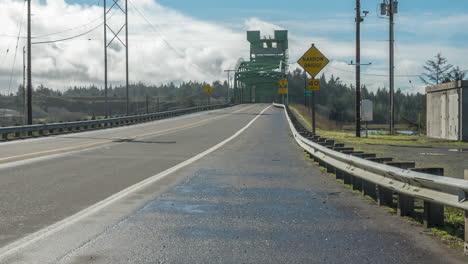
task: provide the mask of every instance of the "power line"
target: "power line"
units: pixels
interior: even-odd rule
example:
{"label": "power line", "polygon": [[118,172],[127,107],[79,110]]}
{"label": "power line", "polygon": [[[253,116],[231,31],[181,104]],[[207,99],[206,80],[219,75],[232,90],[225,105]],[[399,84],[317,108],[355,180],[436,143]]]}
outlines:
{"label": "power line", "polygon": [[[96,30],[105,24],[103,22],[101,23],[95,27],[85,32],[81,33],[80,34],[65,38],[53,40],[35,42],[31,43],[36,45],[39,44],[45,44],[52,43],[61,42],[69,40],[75,39],[88,34]],[[116,12],[115,10],[109,17],[109,20]]]}
{"label": "power line", "polygon": [[25,0],[23,7],[23,15],[20,20],[19,25],[19,30],[18,32],[16,44],[14,56],[11,69],[9,83],[8,91],[8,95],[10,94],[11,90],[11,86],[13,78],[13,74],[16,61],[18,47],[21,33],[23,24],[24,14],[24,10],[26,5],[26,1]]}
{"label": "power line", "polygon": [[[38,36],[33,36],[30,38],[34,39],[38,39],[47,37],[64,33],[78,29],[83,28],[103,18],[103,16],[98,17],[84,24],[80,25],[70,28],[64,30],[46,34]],[[0,37],[6,37],[13,38],[17,38],[17,36],[5,34],[0,34]],[[96,1],[96,5],[99,5],[100,1],[101,0]],[[22,36],[20,38],[26,39],[28,37]]]}
{"label": "power line", "polygon": [[170,43],[165,37],[162,32],[158,29],[158,27],[151,23],[141,11],[134,5],[132,1],[129,1],[133,8],[146,22],[153,30],[154,32],[158,34],[166,45],[176,53],[179,57],[183,59],[187,59],[189,64],[196,68],[199,72],[207,74],[213,78],[217,78],[212,74],[211,73],[206,71],[197,65],[195,64],[183,54],[179,51],[173,46]]}
{"label": "power line", "polygon": [[[87,23],[74,27],[61,31],[56,32],[52,33],[44,34],[45,35],[35,36],[31,38],[35,39],[47,37],[64,33],[78,29],[83,28],[91,24],[92,24],[97,21],[102,19],[104,17],[102,16],[101,16],[97,18],[92,20]],[[99,0],[98,3],[99,5]]]}
{"label": "power line", "polygon": [[[361,73],[361,75],[377,77],[387,77],[390,75],[386,74],[375,74],[365,73]],[[339,68],[332,66],[327,66],[330,68],[341,71],[346,72],[354,73],[356,71],[350,70],[348,70]],[[410,77],[417,77],[422,75],[395,75],[395,77],[399,77],[403,78]]]}
{"label": "power line", "polygon": [[45,41],[33,42],[32,44],[36,45],[39,44],[43,44],[52,43],[61,42],[77,38],[88,34],[97,29],[101,27],[104,23],[102,23],[97,26],[83,33],[73,36],[65,38],[53,40]]}

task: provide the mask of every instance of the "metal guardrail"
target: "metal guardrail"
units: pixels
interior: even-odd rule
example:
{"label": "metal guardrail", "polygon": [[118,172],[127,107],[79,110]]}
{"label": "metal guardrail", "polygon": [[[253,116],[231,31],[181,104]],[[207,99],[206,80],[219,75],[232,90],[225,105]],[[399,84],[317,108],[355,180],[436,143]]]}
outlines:
{"label": "metal guardrail", "polygon": [[[393,195],[397,195],[398,214],[402,216],[410,216],[414,211],[414,198],[424,200],[424,206],[423,219],[426,227],[430,227],[434,224],[443,224],[444,211],[443,206],[448,206],[460,209],[465,211],[465,253],[468,253],[468,180],[446,177],[399,168],[358,157],[351,154],[345,154],[342,144],[336,148],[334,142],[327,145],[327,140],[320,141],[320,137],[306,132],[297,130],[298,122],[285,105],[273,104],[277,107],[283,108],[294,138],[299,145],[315,160],[330,172],[335,173],[337,178],[348,179],[348,183],[361,185],[358,188],[382,204],[382,200],[392,201]],[[364,153],[357,153],[356,155],[364,155]]]}
{"label": "metal guardrail", "polygon": [[8,135],[14,134],[16,138],[20,138],[23,136],[29,136],[36,131],[41,136],[58,133],[79,131],[92,130],[102,128],[106,128],[144,122],[186,114],[194,112],[217,109],[227,107],[227,103],[222,105],[217,105],[201,106],[181,109],[170,111],[140,115],[111,118],[105,119],[69,122],[44,124],[41,124],[22,126],[0,127],[0,135],[3,140],[7,140],[9,139]]}

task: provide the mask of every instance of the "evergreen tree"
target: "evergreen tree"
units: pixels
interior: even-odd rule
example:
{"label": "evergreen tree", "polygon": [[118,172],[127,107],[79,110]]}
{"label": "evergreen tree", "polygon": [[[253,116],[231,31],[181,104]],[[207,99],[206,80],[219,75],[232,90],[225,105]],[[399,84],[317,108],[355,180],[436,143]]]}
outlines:
{"label": "evergreen tree", "polygon": [[435,60],[428,60],[423,68],[427,71],[419,78],[427,85],[437,85],[446,82],[450,81],[450,75],[453,65],[447,63],[447,59],[440,54],[442,53],[438,53],[435,57]]}

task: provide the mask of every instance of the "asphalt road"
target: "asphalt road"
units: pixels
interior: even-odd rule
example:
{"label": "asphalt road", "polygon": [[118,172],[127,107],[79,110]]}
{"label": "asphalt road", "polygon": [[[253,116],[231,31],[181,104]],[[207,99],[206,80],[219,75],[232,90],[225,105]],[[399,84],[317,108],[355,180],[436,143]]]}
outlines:
{"label": "asphalt road", "polygon": [[[241,134],[207,155],[124,197],[69,223],[62,228],[34,237],[4,259],[0,248],[0,262],[7,263],[466,263],[467,259],[428,236],[421,227],[389,214],[369,201],[351,192],[321,171],[308,160],[292,139],[282,110],[270,107]],[[244,106],[149,124],[146,130],[137,132],[152,133],[161,129],[173,128],[209,118],[220,117],[195,126],[182,128],[130,142],[115,142],[36,160],[7,163],[0,170],[0,230],[2,246],[67,217],[121,190],[191,158],[230,137],[256,117],[267,105]],[[99,133],[115,136],[113,129]]]}
{"label": "asphalt road", "polygon": [[248,122],[265,106],[262,106],[242,106],[216,111],[199,113],[166,120],[125,127],[13,142],[0,145],[0,156],[5,160],[18,160],[0,165],[0,247],[27,234],[47,226],[97,202],[123,189],[185,160],[221,141],[234,133]]}

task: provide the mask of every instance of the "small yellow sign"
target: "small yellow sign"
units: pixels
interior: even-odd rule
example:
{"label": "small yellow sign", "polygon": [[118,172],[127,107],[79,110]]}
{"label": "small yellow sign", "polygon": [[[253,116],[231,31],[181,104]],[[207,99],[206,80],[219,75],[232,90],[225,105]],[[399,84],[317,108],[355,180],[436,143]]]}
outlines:
{"label": "small yellow sign", "polygon": [[288,94],[288,88],[279,88],[278,90],[278,94]]}
{"label": "small yellow sign", "polygon": [[309,80],[308,81],[308,91],[320,91],[320,79],[311,79]]}
{"label": "small yellow sign", "polygon": [[317,75],[329,62],[329,61],[313,44],[312,47],[298,60],[298,64],[307,72],[313,77],[317,76]]}
{"label": "small yellow sign", "polygon": [[211,94],[213,91],[213,87],[212,87],[209,85],[208,85],[204,88],[204,92],[208,94]]}
{"label": "small yellow sign", "polygon": [[283,88],[287,87],[288,83],[288,81],[284,78],[280,80],[279,83],[280,87]]}

